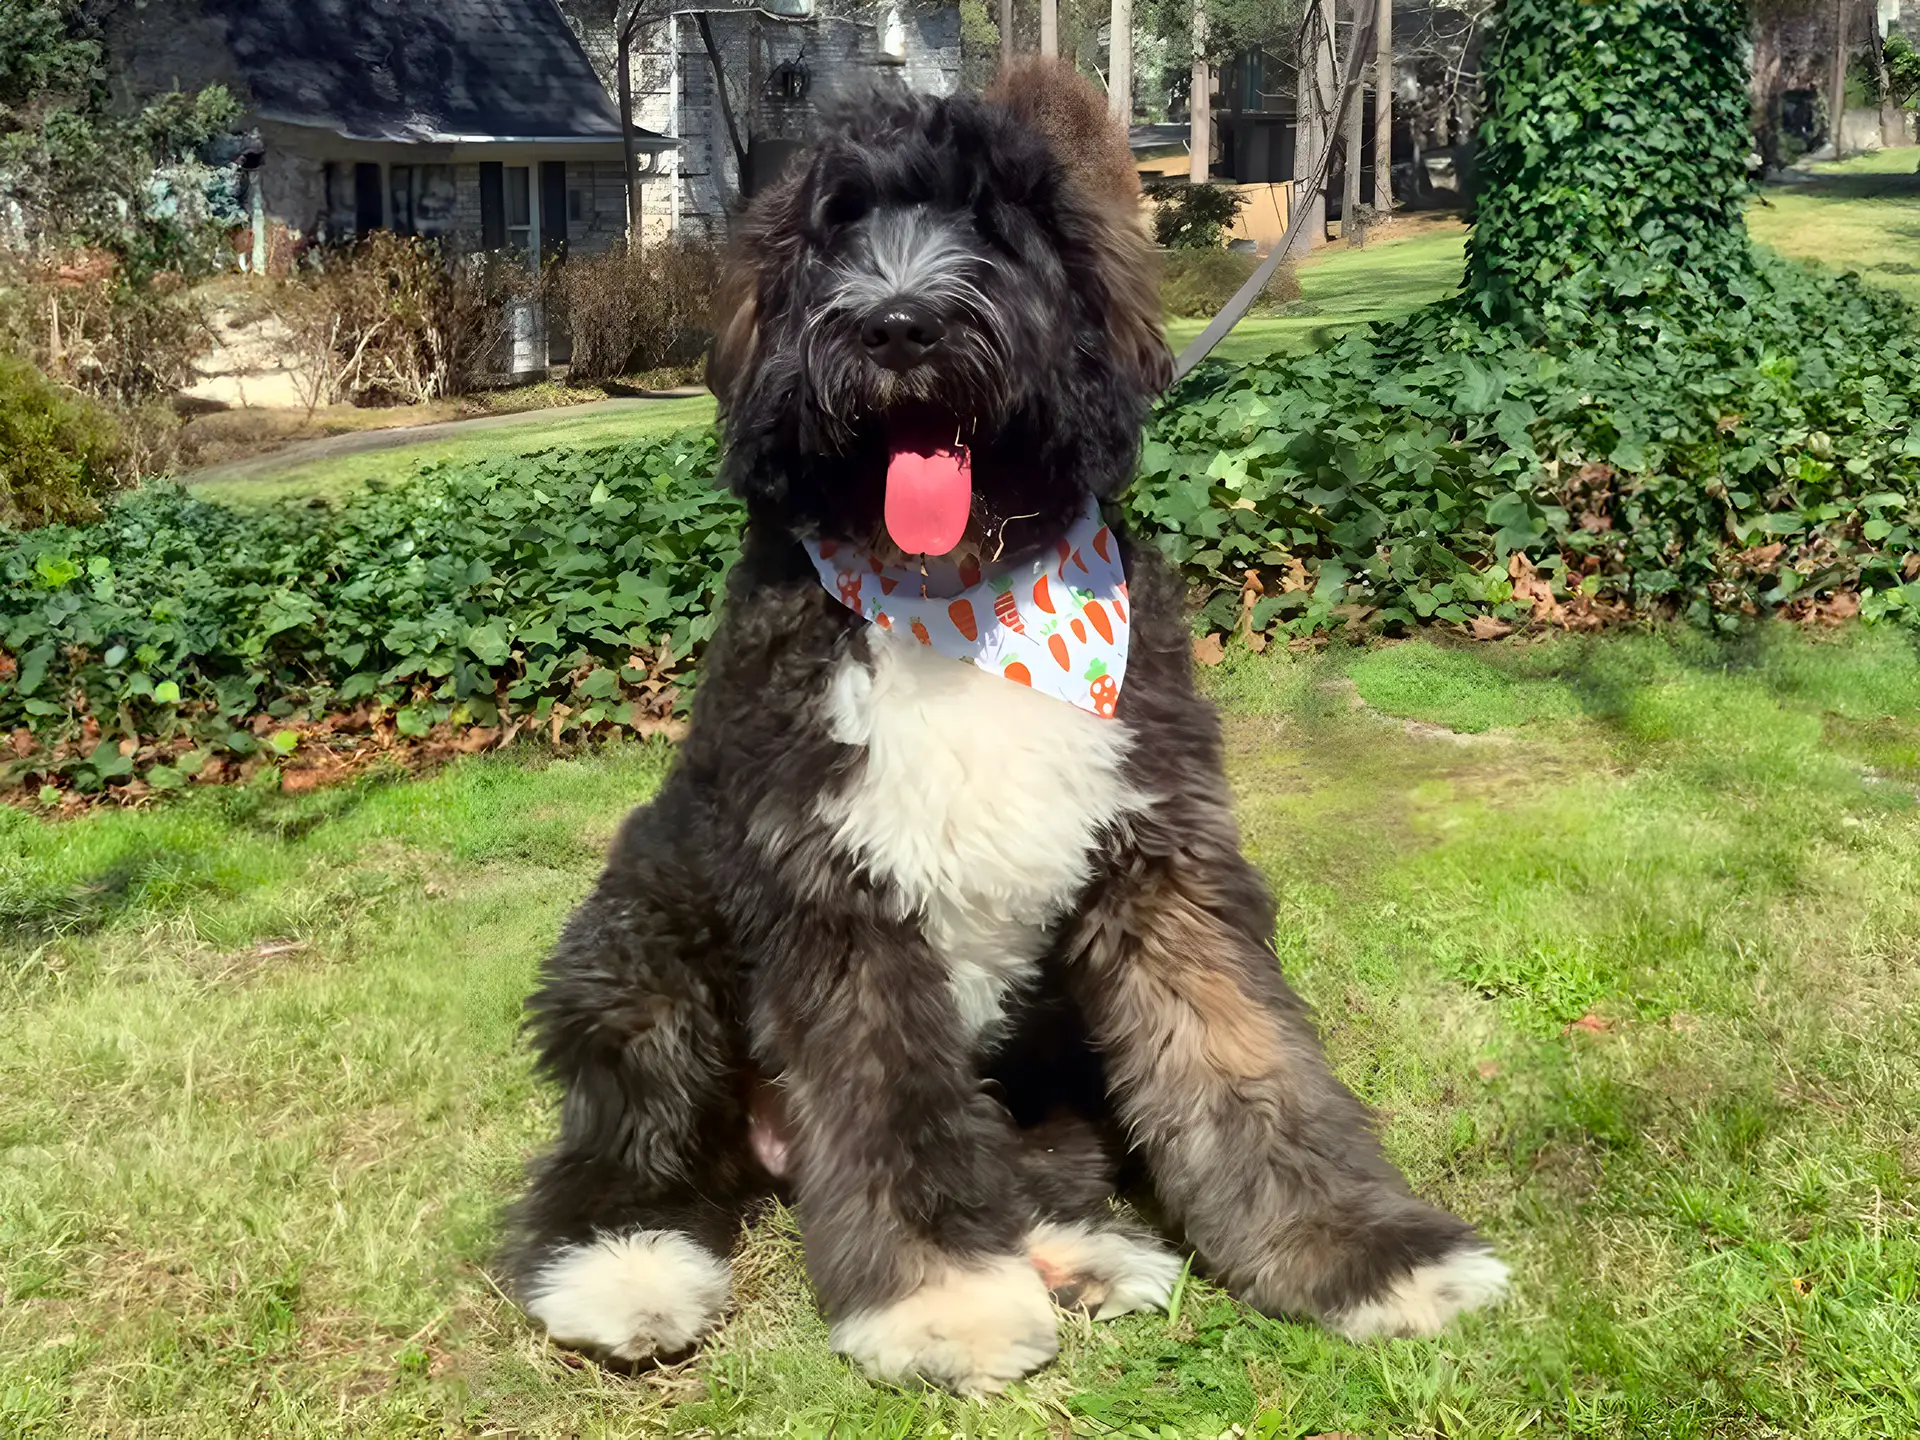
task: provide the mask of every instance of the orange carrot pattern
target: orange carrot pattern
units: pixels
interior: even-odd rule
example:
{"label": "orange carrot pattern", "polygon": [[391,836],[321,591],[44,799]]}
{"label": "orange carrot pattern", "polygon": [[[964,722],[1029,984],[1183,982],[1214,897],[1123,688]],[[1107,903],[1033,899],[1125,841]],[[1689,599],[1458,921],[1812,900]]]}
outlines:
{"label": "orange carrot pattern", "polygon": [[1003,577],[994,582],[995,592],[994,613],[997,620],[1008,629],[1017,634],[1025,634],[1025,627],[1012,592],[1012,577]]}
{"label": "orange carrot pattern", "polygon": [[912,637],[933,652],[1104,718],[1115,718],[1125,680],[1129,633],[1123,550],[1118,534],[1104,525],[1091,501],[1061,539],[1022,559],[988,561],[974,551],[961,551],[932,566],[895,559],[845,540],[805,545],[823,587],[875,628],[873,644],[884,645],[883,632]]}

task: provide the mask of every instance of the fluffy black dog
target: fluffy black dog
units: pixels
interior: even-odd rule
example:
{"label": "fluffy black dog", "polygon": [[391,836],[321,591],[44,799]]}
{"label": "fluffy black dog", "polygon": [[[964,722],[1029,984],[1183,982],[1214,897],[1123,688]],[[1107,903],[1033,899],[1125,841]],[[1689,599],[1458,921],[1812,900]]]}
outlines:
{"label": "fluffy black dog", "polygon": [[[1055,1355],[1057,1299],[1105,1315],[1165,1303],[1180,1261],[1152,1236],[1117,1222],[1108,1202],[1126,1167],[1211,1273],[1261,1311],[1310,1315],[1351,1336],[1426,1333],[1501,1292],[1506,1271],[1467,1224],[1414,1198],[1380,1150],[1363,1107],[1328,1070],[1310,1020],[1277,971],[1270,895],[1239,851],[1214,712],[1192,689],[1180,583],[1150,550],[1120,540],[1131,610],[1130,657],[1115,714],[1078,708],[879,627],[828,591],[810,556],[843,546],[916,564],[905,538],[966,524],[962,549],[991,567],[1047,555],[1089,505],[1128,483],[1145,411],[1170,371],[1131,164],[1099,96],[1064,70],[1028,64],[984,100],[880,97],[846,115],[800,173],[755,204],[711,372],[724,412],[727,479],[750,509],[744,547],[704,669],[691,734],[657,799],[628,819],[597,888],[572,917],[531,1004],[544,1069],[564,1088],[560,1137],[516,1211],[508,1261],[520,1298],[557,1341],[624,1363],[685,1350],[719,1322],[728,1303],[728,1255],[745,1210],[784,1179],[797,1197],[810,1269],[837,1346],[875,1376],[991,1393]],[[914,517],[902,456],[935,457],[931,496]]]}

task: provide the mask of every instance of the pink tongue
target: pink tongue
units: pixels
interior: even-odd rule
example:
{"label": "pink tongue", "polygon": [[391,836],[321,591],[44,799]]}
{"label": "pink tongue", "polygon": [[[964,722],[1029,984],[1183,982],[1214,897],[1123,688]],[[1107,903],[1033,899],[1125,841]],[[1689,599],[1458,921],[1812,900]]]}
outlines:
{"label": "pink tongue", "polygon": [[942,448],[927,456],[905,449],[893,453],[888,469],[884,516],[888,532],[901,550],[910,554],[943,555],[955,548],[965,532],[971,507],[971,467],[969,453]]}

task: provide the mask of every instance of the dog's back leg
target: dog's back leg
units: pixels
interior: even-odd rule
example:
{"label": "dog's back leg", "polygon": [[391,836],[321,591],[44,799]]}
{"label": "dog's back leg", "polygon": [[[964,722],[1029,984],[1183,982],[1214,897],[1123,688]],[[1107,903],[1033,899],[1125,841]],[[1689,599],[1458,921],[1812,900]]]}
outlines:
{"label": "dog's back leg", "polygon": [[1017,1166],[1038,1219],[1027,1235],[1028,1254],[1058,1305],[1104,1319],[1133,1311],[1165,1307],[1183,1264],[1146,1225],[1115,1207],[1114,1196],[1125,1180],[1125,1141],[1111,1115],[1103,1071],[1078,1010],[1058,987],[1056,973],[1043,976],[1041,996],[1027,1009],[989,1069],[1020,1129]]}
{"label": "dog's back leg", "polygon": [[1141,1222],[1116,1210],[1112,1200],[1119,1172],[1114,1141],[1094,1119],[1062,1110],[1044,1122],[1021,1131],[1019,1169],[1039,1218],[1027,1236],[1028,1255],[1058,1305],[1105,1319],[1134,1311],[1166,1307],[1183,1262]]}
{"label": "dog's back leg", "polygon": [[597,890],[572,916],[529,1005],[543,1070],[563,1087],[560,1140],[532,1169],[528,1191],[515,1208],[505,1262],[519,1299],[555,1340],[608,1361],[632,1363],[685,1351],[719,1322],[729,1300],[728,1256],[746,1206],[768,1185],[748,1146],[744,1049],[726,957],[701,901],[699,883],[677,858],[678,827],[670,823],[671,799],[662,797],[669,814],[641,811],[630,820]]}

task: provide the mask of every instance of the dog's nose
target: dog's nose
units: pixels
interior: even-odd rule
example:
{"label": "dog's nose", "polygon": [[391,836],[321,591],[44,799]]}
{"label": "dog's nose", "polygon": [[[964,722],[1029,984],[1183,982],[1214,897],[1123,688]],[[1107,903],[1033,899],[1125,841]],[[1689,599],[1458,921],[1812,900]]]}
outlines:
{"label": "dog's nose", "polygon": [[867,317],[862,328],[862,339],[869,355],[878,365],[897,371],[906,371],[923,362],[929,352],[939,344],[945,333],[944,325],[924,308],[910,302],[894,300],[880,307]]}

